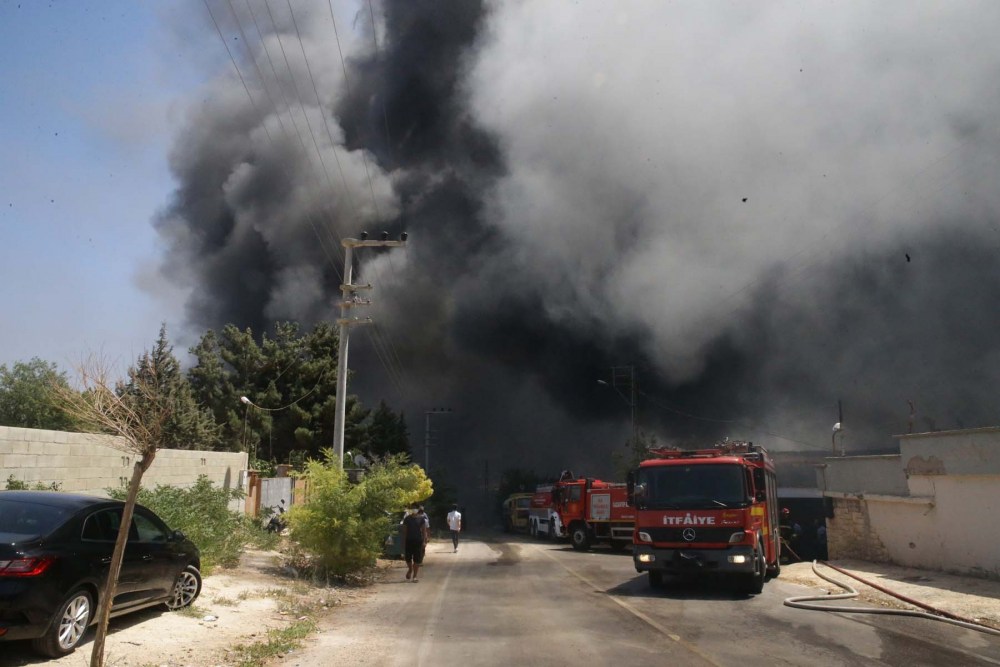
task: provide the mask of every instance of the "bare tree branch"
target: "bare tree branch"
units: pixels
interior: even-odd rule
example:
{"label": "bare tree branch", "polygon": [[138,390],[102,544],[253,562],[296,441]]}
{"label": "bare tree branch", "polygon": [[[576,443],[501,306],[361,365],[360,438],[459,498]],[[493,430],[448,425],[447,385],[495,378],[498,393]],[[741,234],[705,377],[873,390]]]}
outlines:
{"label": "bare tree branch", "polygon": [[143,475],[153,462],[163,435],[163,429],[172,408],[173,398],[160,382],[153,357],[146,353],[128,370],[128,382],[113,381],[112,366],[105,357],[92,355],[74,367],[83,391],[77,391],[65,386],[51,385],[50,390],[57,405],[90,432],[114,435],[107,444],[135,456],[128,494],[105,586],[99,597],[99,616],[90,667],[103,667],[104,649],[112,601],[114,597],[138,493]]}

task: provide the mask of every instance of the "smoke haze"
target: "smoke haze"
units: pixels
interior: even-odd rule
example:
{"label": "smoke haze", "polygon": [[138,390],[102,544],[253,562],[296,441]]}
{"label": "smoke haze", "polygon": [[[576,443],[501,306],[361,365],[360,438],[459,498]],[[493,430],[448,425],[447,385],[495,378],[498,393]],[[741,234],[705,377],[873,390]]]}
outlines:
{"label": "smoke haze", "polygon": [[[348,76],[345,80],[328,5],[319,0],[285,2],[234,1],[242,36],[226,2],[209,2],[255,101],[251,104],[216,35],[220,72],[193,101],[170,160],[179,190],[154,223],[166,246],[161,272],[170,283],[190,290],[187,313],[192,333],[231,322],[260,331],[279,318],[310,322],[337,317],[340,237],[383,230],[411,233],[406,252],[362,255],[359,281],[374,280],[378,332],[352,336],[353,387],[369,404],[382,396],[407,411],[418,455],[424,409],[451,405],[438,452],[467,481],[488,457],[493,464],[607,474],[610,451],[628,438],[628,407],[597,379],[609,379],[611,365],[637,366],[641,424],[664,439],[690,441],[730,434],[785,449],[825,448],[842,398],[848,447],[877,448],[907,427],[907,398],[916,402],[918,430],[994,425],[999,421],[994,386],[1000,373],[1000,289],[996,127],[1000,49],[991,33],[1000,12],[994,3],[863,5],[472,2],[375,2],[376,54],[368,5],[340,3],[334,9]],[[402,395],[391,386],[381,357],[398,357],[404,366]],[[216,28],[200,3],[186,11]]]}

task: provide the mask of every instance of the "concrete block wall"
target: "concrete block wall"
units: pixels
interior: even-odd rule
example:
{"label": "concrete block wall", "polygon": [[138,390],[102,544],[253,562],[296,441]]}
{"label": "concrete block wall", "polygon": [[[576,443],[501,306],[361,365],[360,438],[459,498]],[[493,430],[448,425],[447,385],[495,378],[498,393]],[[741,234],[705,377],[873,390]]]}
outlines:
{"label": "concrete block wall", "polygon": [[[106,496],[106,488],[127,484],[132,472],[133,456],[121,449],[123,439],[112,436],[17,428],[0,426],[0,490],[4,489],[8,476],[29,483],[59,483],[62,491]],[[144,474],[143,485],[150,488],[158,485],[189,486],[195,483],[200,475],[206,475],[217,485],[231,488],[240,485],[242,472],[248,466],[246,453],[181,450],[159,450],[151,468]]]}
{"label": "concrete block wall", "polygon": [[834,559],[854,559],[878,562],[891,562],[890,554],[872,524],[867,501],[856,498],[833,498],[834,518],[827,520],[827,535],[829,558]]}

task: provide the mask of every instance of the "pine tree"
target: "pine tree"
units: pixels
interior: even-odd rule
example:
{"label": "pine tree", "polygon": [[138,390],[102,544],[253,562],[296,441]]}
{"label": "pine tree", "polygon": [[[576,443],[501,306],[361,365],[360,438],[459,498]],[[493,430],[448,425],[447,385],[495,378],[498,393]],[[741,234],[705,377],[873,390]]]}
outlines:
{"label": "pine tree", "polygon": [[408,431],[403,413],[396,415],[383,399],[372,413],[368,425],[368,450],[372,455],[383,456],[391,454],[411,454]]}

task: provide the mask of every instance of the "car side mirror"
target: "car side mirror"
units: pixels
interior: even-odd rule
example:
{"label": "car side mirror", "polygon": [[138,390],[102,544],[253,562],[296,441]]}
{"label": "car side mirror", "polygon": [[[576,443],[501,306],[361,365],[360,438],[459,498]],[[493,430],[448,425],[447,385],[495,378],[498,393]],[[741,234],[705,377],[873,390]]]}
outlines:
{"label": "car side mirror", "polygon": [[552,503],[557,505],[560,501],[560,495],[561,489],[556,488],[551,491]]}
{"label": "car side mirror", "polygon": [[635,503],[635,473],[630,471],[627,476],[626,482],[627,492],[627,505],[630,507],[634,507]]}
{"label": "car side mirror", "polygon": [[755,495],[755,497],[756,501],[761,502],[765,501],[767,499],[766,492],[763,490],[758,490]]}
{"label": "car side mirror", "polygon": [[181,531],[179,530],[175,530],[173,534],[173,539],[176,541],[183,541],[186,539],[186,535]]}

